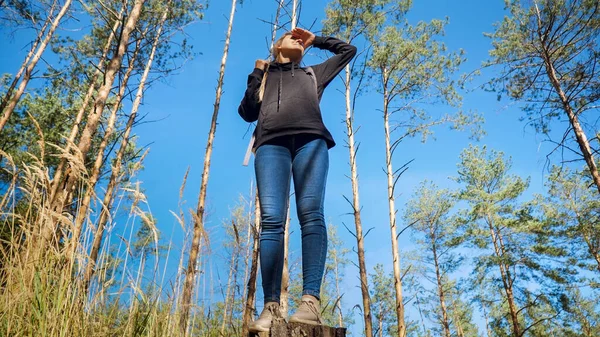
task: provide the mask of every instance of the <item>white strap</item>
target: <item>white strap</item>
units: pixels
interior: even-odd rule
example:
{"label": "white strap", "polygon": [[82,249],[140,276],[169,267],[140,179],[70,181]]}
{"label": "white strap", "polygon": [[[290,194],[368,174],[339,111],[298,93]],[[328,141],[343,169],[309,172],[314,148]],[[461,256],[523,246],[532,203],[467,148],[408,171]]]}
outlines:
{"label": "white strap", "polygon": [[243,164],[243,166],[248,166],[248,165],[252,151],[255,140],[255,138],[254,133],[253,133],[249,143],[247,149],[244,159]]}

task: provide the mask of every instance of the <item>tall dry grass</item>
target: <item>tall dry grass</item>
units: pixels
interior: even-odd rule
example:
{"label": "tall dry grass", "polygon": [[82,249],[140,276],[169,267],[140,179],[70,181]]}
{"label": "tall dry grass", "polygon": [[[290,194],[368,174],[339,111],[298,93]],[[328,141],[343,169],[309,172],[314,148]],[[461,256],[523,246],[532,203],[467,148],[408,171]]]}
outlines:
{"label": "tall dry grass", "polygon": [[[96,195],[96,211],[87,215],[81,239],[70,236],[79,207],[77,203],[69,206],[67,212],[54,212],[46,200],[51,183],[51,173],[44,161],[44,146],[42,137],[40,158],[32,157],[32,164],[22,165],[14,162],[9,154],[1,152],[2,168],[11,177],[0,199],[1,224],[0,263],[0,336],[178,336],[177,303],[181,276],[179,271],[175,283],[167,283],[167,263],[160,267],[160,249],[166,261],[171,254],[183,254],[185,243],[177,250],[171,242],[166,248],[159,245],[159,233],[140,184],[134,178],[141,165],[144,156],[126,173],[128,180],[122,183],[115,203],[111,208],[112,221],[108,223],[94,278],[87,288],[83,280],[85,268],[89,261],[88,253],[93,237],[98,209],[112,205],[100,205]],[[67,159],[71,172],[79,177],[78,189],[81,193],[86,187],[86,169],[84,163],[76,161],[83,156],[72,155],[76,147],[67,145],[58,152]],[[187,333],[196,335],[206,327],[204,311],[194,315]],[[186,230],[185,219],[180,208],[174,228]],[[146,226],[147,241],[140,243],[138,231],[141,225]],[[41,235],[48,227],[52,228],[53,238],[45,238]],[[171,284],[169,289],[163,288],[164,283]]]}

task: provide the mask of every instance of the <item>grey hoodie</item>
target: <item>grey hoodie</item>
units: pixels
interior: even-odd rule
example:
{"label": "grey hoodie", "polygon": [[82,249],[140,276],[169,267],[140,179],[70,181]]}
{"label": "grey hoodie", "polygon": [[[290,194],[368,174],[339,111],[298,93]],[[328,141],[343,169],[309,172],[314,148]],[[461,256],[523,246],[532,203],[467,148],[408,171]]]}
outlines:
{"label": "grey hoodie", "polygon": [[[247,89],[238,110],[241,117],[248,122],[258,121],[254,134],[255,138],[254,149],[272,139],[283,136],[299,134],[315,134],[325,138],[329,148],[336,146],[333,138],[323,123],[319,105],[324,89],[351,60],[356,55],[356,47],[332,37],[316,37],[313,43],[314,47],[327,50],[336,54],[324,62],[310,67],[313,73],[293,62],[287,63],[272,63],[268,70],[268,74],[262,103],[258,102],[258,93],[264,74],[263,70],[257,68],[248,76]],[[317,87],[315,91],[315,78]]]}

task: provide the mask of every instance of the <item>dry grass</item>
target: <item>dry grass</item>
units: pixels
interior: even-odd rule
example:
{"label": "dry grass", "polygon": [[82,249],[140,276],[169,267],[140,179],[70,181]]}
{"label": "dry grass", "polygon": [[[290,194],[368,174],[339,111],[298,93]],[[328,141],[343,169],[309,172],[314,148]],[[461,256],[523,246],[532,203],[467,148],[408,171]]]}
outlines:
{"label": "dry grass", "polygon": [[[33,158],[33,164],[19,167],[7,153],[0,153],[3,159],[3,169],[11,176],[10,184],[0,199],[2,241],[0,245],[1,280],[0,297],[0,336],[177,336],[176,294],[178,285],[167,291],[160,288],[165,279],[166,269],[158,271],[158,257],[148,266],[149,256],[159,250],[159,232],[149,211],[149,206],[139,184],[131,179],[121,187],[111,214],[114,221],[108,223],[94,279],[87,290],[83,280],[84,268],[89,262],[88,251],[95,232],[96,213],[89,214],[80,239],[71,237],[78,205],[70,212],[55,212],[48,204],[47,196],[52,182],[43,158]],[[73,155],[72,147],[67,147],[58,153],[67,160],[72,171],[80,177],[78,188],[83,189],[86,183],[84,166],[77,155]],[[135,232],[141,222],[148,226],[150,235],[149,245],[140,251],[134,247]],[[175,227],[186,228],[181,210]],[[171,254],[172,244],[166,248],[166,255]],[[43,233],[51,233],[52,239],[44,238]],[[78,249],[69,249],[74,243]],[[133,177],[135,172],[129,172],[128,176]],[[134,169],[142,166],[138,163]]]}

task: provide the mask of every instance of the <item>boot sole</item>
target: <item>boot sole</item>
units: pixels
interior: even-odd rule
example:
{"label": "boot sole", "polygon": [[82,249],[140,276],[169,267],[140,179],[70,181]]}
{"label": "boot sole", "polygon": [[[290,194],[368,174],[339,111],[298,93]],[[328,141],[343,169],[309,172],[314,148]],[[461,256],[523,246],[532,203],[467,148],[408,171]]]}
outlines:
{"label": "boot sole", "polygon": [[262,332],[269,332],[270,328],[261,328],[255,327],[257,328],[250,328],[249,326],[249,332],[257,333]]}
{"label": "boot sole", "polygon": [[314,321],[304,320],[292,317],[292,318],[289,319],[289,323],[298,323],[312,325],[322,325],[321,323]]}

